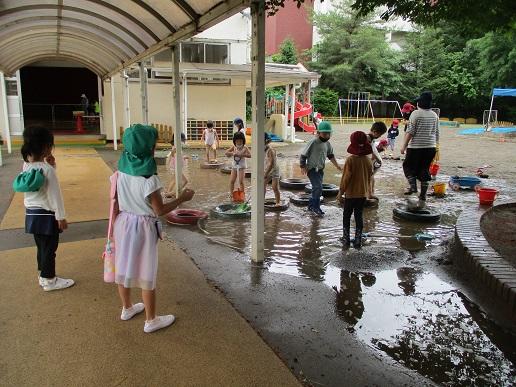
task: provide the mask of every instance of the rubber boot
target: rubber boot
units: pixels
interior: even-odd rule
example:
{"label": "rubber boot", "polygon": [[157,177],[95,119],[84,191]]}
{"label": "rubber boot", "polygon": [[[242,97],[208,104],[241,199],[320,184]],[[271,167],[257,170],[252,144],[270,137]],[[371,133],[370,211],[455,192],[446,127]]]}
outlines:
{"label": "rubber boot", "polygon": [[426,204],[426,197],[429,186],[429,183],[427,182],[421,182],[421,189],[419,197],[418,208],[421,209],[425,208]]}
{"label": "rubber boot", "polygon": [[355,232],[355,237],[353,243],[353,247],[357,249],[360,249],[362,246],[362,229],[356,229]]}
{"label": "rubber boot", "polygon": [[343,235],[340,239],[343,244],[345,247],[349,247],[351,243],[350,238],[350,226],[349,224],[343,226]]}
{"label": "rubber boot", "polygon": [[409,185],[409,186],[407,189],[404,194],[406,195],[410,195],[413,193],[417,193],[417,182],[415,177],[411,177],[407,178]]}

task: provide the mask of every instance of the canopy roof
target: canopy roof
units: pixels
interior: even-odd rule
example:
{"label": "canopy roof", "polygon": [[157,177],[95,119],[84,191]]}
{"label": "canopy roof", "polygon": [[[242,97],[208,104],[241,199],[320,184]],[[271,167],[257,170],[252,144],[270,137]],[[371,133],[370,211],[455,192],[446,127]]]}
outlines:
{"label": "canopy roof", "polygon": [[[180,63],[179,72],[187,76],[238,79],[245,79],[247,87],[250,87],[251,75],[251,64],[219,64],[197,63]],[[321,76],[317,73],[308,71],[302,64],[290,65],[270,63],[266,63],[265,68],[265,75],[266,87],[285,85],[310,81],[317,81]],[[162,76],[171,76],[172,72],[172,68],[155,67],[151,70]]]}
{"label": "canopy roof", "polygon": [[494,88],[493,91],[493,96],[516,96],[516,89],[508,89],[498,88]]}
{"label": "canopy roof", "polygon": [[42,60],[67,60],[81,63],[101,77],[110,76],[131,64],[140,61],[162,49],[208,28],[248,6],[250,0],[52,0],[2,0],[0,4],[0,70],[9,75],[25,65]]}

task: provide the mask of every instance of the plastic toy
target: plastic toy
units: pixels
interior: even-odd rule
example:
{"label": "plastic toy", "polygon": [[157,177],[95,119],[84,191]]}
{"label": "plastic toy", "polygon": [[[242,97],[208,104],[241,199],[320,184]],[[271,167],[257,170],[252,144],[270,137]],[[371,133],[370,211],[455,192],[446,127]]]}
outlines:
{"label": "plastic toy", "polygon": [[471,189],[475,190],[480,187],[481,184],[481,180],[477,177],[471,176],[462,176],[464,177],[456,176],[451,176],[448,185],[455,191],[459,191],[461,188],[466,189]]}

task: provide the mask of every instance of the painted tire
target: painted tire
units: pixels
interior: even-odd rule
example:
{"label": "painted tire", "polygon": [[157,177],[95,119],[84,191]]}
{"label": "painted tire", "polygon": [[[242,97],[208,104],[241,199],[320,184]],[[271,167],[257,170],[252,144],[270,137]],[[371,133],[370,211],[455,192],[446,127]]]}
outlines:
{"label": "painted tire", "polygon": [[398,218],[411,221],[420,222],[436,222],[440,220],[441,214],[433,210],[426,209],[422,209],[411,211],[409,211],[406,207],[402,208],[397,207],[393,209],[393,215]]}
{"label": "painted tire", "polygon": [[227,213],[227,211],[234,209],[239,205],[237,204],[222,204],[212,209],[211,212],[214,216],[222,218],[230,218],[234,219],[241,218],[249,218],[251,215],[251,210],[249,209],[250,210],[246,212],[236,213]]}
{"label": "painted tire", "polygon": [[201,163],[200,166],[201,169],[217,169],[223,166],[224,164],[225,163],[219,162],[214,163],[214,162],[209,163],[203,162],[205,163]]}
{"label": "painted tire", "polygon": [[166,222],[173,224],[188,225],[192,225],[197,224],[199,219],[203,219],[208,217],[208,213],[200,210],[190,209],[176,209],[165,215]]}
{"label": "painted tire", "polygon": [[220,172],[224,173],[225,174],[231,174],[232,168],[229,166],[224,166],[220,168]]}
{"label": "painted tire", "polygon": [[[306,193],[300,193],[302,194],[295,195],[291,197],[290,196],[290,201],[294,204],[300,206],[307,206],[311,197],[311,195]],[[323,203],[324,199],[321,195],[321,203]]]}
{"label": "painted tire", "polygon": [[[327,197],[337,196],[339,189],[340,188],[336,185],[332,184],[323,184],[322,196]],[[311,184],[307,184],[304,189],[306,193],[311,193],[312,189],[312,185]]]}
{"label": "painted tire", "polygon": [[286,189],[297,190],[303,190],[308,183],[309,185],[309,180],[307,179],[291,178],[286,178],[284,179],[280,179],[279,186]]}
{"label": "painted tire", "polygon": [[264,204],[265,210],[273,212],[278,212],[287,210],[289,206],[289,202],[285,200],[281,200],[281,202],[280,206],[275,206],[275,200],[273,199],[266,199]]}

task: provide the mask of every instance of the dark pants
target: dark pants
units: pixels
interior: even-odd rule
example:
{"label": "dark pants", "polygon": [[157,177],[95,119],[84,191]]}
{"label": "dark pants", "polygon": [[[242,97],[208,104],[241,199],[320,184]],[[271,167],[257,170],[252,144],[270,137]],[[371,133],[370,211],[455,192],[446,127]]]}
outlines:
{"label": "dark pants", "polygon": [[403,163],[403,168],[405,176],[409,181],[414,178],[422,182],[427,182],[431,180],[431,176],[429,172],[429,168],[435,156],[436,152],[436,148],[426,148],[416,149],[408,148],[406,152],[406,157]]}
{"label": "dark pants", "polygon": [[363,209],[365,204],[366,198],[345,198],[344,201],[343,224],[343,228],[349,235],[350,223],[351,216],[354,212],[355,226],[356,230],[362,231],[363,227]]}
{"label": "dark pants", "polygon": [[41,271],[40,276],[44,278],[55,278],[55,259],[59,241],[59,234],[48,235],[38,234],[34,234],[34,238],[36,243],[37,249],[37,256],[38,270]]}
{"label": "dark pants", "polygon": [[320,198],[322,194],[323,185],[324,170],[310,169],[307,174],[312,186],[311,198],[309,203],[309,207],[320,208]]}

